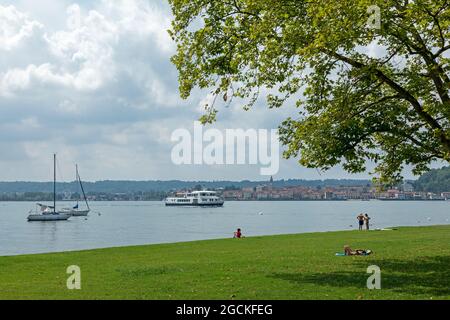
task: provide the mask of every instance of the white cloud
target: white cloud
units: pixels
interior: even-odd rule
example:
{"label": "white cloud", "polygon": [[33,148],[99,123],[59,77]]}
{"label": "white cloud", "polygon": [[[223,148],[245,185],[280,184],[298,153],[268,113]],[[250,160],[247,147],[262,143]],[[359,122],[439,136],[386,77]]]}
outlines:
{"label": "white cloud", "polygon": [[151,36],[154,38],[159,49],[165,52],[169,52],[173,50],[174,46],[169,36],[167,31],[170,27],[171,18],[167,11],[148,1],[140,0],[122,0],[116,1],[106,0],[102,0],[102,10],[115,20],[122,33],[130,34],[144,38]]}
{"label": "white cloud", "polygon": [[[169,16],[156,6],[144,1],[108,1],[104,0],[95,9],[84,13],[78,4],[70,5],[67,9],[66,30],[58,30],[54,32],[45,32],[43,36],[48,47],[48,60],[39,65],[31,64],[24,68],[15,68],[0,73],[0,95],[4,96],[11,95],[16,91],[22,91],[31,88],[39,83],[58,85],[80,91],[94,91],[103,87],[116,79],[117,68],[122,67],[129,68],[126,63],[116,60],[115,54],[119,44],[125,45],[129,41],[154,41],[161,52],[167,52],[173,49],[172,42],[167,33],[170,23]],[[0,20],[5,26],[4,34],[0,41],[4,43],[6,48],[10,48],[15,45],[23,38],[32,36],[32,31],[35,27],[44,28],[38,22],[29,20],[28,15],[18,11],[14,6],[0,7]],[[155,95],[157,100],[167,102],[159,95],[165,93],[165,89],[162,83],[156,79],[148,78],[143,81],[150,93]],[[8,26],[14,21],[13,27]]]}
{"label": "white cloud", "polygon": [[45,36],[47,42],[50,50],[60,61],[62,69],[73,69],[77,70],[70,75],[73,80],[70,84],[77,90],[95,90],[99,88],[114,77],[115,67],[113,59],[114,47],[118,40],[118,32],[117,27],[104,16],[96,11],[90,11],[86,16],[82,16],[79,6],[73,5],[68,8],[68,24],[69,30],[61,31]]}
{"label": "white cloud", "polygon": [[25,14],[19,11],[13,6],[0,6],[0,50],[4,50],[9,51],[17,47],[23,41],[28,38],[32,37],[36,29],[40,29],[43,28],[43,25],[37,21],[30,19],[27,14]]}
{"label": "white cloud", "polygon": [[[251,168],[246,166],[208,167],[203,166],[187,167],[172,165],[170,158],[172,143],[170,139],[172,131],[179,128],[191,129],[207,101],[211,103],[212,97],[207,91],[195,90],[186,102],[178,97],[177,71],[169,60],[174,50],[174,45],[167,32],[171,17],[167,2],[158,0],[107,0],[79,1],[73,4],[68,0],[0,0],[14,5],[0,7],[0,91],[0,148],[9,151],[0,157],[0,167],[14,168],[0,172],[0,180],[48,180],[52,173],[49,163],[52,153],[57,152],[63,178],[73,179],[73,163],[78,162],[83,169],[83,177],[89,180],[106,179],[232,179],[259,178],[259,167]],[[223,108],[224,102],[219,98],[216,105],[222,109],[214,126],[222,130],[229,128],[275,128],[291,111],[286,108],[268,111],[262,101],[250,112],[243,112],[236,98],[228,109]],[[294,161],[281,163],[280,177],[317,178],[317,172],[299,168]]]}
{"label": "white cloud", "polygon": [[75,81],[72,75],[68,74],[59,74],[54,72],[54,66],[47,63],[39,66],[34,65],[30,65],[25,69],[12,69],[0,75],[0,96],[11,96],[17,91],[22,91],[30,88],[33,84],[37,83],[55,85],[69,85]]}

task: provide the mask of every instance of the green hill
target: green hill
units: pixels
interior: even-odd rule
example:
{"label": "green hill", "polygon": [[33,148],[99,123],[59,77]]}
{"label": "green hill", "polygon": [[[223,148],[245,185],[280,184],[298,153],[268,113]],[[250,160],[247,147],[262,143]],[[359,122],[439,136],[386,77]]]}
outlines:
{"label": "green hill", "polygon": [[[247,180],[239,181],[182,181],[178,180],[162,181],[109,181],[83,182],[86,192],[93,192],[116,193],[161,191],[165,192],[173,190],[186,189],[192,189],[199,185],[206,188],[228,188],[233,187],[238,188],[251,187],[255,187],[262,184],[267,184],[269,180],[264,181],[251,181]],[[370,185],[371,181],[367,180],[349,179],[304,180],[300,179],[290,179],[286,180],[277,180],[272,183],[274,187],[302,186],[309,187],[342,186],[363,186]],[[18,181],[16,182],[0,182],[0,193],[17,192],[53,192],[53,182],[26,182]],[[79,186],[77,182],[57,182],[57,190],[60,192],[79,192]]]}
{"label": "green hill", "polygon": [[418,180],[414,182],[414,186],[417,191],[436,192],[434,193],[443,192],[450,192],[450,166],[439,169],[434,169],[422,175]]}

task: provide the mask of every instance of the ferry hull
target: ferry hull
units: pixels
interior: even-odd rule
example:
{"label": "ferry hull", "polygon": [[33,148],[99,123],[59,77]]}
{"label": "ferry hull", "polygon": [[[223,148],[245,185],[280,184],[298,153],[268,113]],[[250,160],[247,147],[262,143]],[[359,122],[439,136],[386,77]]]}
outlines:
{"label": "ferry hull", "polygon": [[221,207],[225,204],[223,203],[217,203],[213,204],[209,203],[196,203],[198,204],[190,203],[165,203],[166,206],[186,207]]}

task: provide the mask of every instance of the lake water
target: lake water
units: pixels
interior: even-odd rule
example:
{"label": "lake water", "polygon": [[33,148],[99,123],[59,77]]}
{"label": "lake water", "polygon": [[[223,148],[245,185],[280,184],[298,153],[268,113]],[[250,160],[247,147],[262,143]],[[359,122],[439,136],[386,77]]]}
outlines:
{"label": "lake water", "polygon": [[72,218],[68,221],[54,222],[26,222],[28,211],[34,207],[34,203],[14,202],[0,202],[0,256],[34,253],[55,252],[97,248],[174,242],[231,237],[236,228],[240,227],[246,236],[284,234],[323,231],[348,230],[357,228],[355,216],[361,211],[369,214],[372,218],[372,228],[380,228],[394,226],[418,226],[450,223],[450,201],[316,201],[282,201],[278,202],[226,202],[224,208],[193,208],[165,207],[163,202],[93,202],[91,206],[93,211],[87,219],[83,217]]}

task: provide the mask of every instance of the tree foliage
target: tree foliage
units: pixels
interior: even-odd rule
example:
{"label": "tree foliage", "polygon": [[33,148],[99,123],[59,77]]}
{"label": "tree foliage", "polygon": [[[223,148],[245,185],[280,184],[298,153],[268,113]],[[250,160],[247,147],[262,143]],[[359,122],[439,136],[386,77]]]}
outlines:
{"label": "tree foliage", "polygon": [[435,169],[431,170],[420,177],[414,184],[415,189],[419,191],[436,192],[434,193],[445,192],[450,192],[450,166],[439,169]]}
{"label": "tree foliage", "polygon": [[[437,159],[450,161],[450,114],[449,43],[450,11],[448,1],[438,0],[312,0],[169,0],[174,17],[170,34],[177,44],[177,54],[171,59],[178,69],[181,96],[187,99],[194,87],[211,88],[215,96],[229,102],[234,96],[246,100],[244,108],[250,110],[262,92],[270,92],[265,95],[268,108],[277,108],[295,102],[299,116],[286,119],[280,126],[281,141],[286,146],[285,157],[296,157],[303,166],[327,169],[340,164],[350,173],[365,171],[367,160],[376,163],[375,172],[382,182],[390,182],[401,179],[400,172],[405,164],[412,165],[416,174],[427,171],[429,163]],[[380,9],[380,29],[369,25],[374,4]],[[202,120],[206,122],[214,121],[218,110],[211,104]]]}

